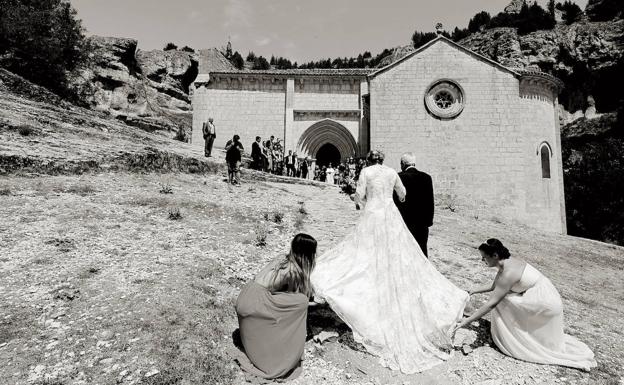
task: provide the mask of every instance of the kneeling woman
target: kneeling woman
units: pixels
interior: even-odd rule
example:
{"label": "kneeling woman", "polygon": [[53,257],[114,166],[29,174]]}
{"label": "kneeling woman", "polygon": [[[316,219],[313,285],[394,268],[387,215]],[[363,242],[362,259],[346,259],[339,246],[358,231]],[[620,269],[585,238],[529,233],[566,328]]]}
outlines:
{"label": "kneeling woman", "polygon": [[528,263],[510,256],[508,249],[497,239],[490,239],[478,248],[483,259],[489,267],[495,267],[499,270],[493,284],[470,292],[470,294],[492,292],[490,299],[473,314],[456,325],[455,330],[479,319],[492,310],[491,331],[493,340],[502,352],[514,358],[535,363],[561,365],[586,370],[596,366],[593,353],[585,344],[571,336],[564,334],[564,327],[562,303],[559,293],[550,280]]}
{"label": "kneeling woman", "polygon": [[292,240],[290,252],[284,257],[280,257],[267,266],[250,282],[242,290],[237,300],[236,306],[242,343],[245,349],[246,356],[239,359],[240,366],[245,372],[264,379],[293,379],[301,373],[301,362],[306,336],[306,323],[309,298],[311,294],[310,274],[314,268],[317,244],[314,238],[306,234],[298,234]]}

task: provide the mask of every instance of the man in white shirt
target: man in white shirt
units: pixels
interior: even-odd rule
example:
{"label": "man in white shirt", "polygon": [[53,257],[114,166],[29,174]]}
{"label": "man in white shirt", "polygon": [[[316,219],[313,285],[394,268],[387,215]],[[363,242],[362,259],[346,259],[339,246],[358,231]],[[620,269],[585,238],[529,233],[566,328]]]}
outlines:
{"label": "man in white shirt", "polygon": [[205,141],[205,157],[211,157],[211,153],[214,141],[216,137],[216,129],[212,117],[209,117],[208,122],[204,122],[202,128],[203,137]]}

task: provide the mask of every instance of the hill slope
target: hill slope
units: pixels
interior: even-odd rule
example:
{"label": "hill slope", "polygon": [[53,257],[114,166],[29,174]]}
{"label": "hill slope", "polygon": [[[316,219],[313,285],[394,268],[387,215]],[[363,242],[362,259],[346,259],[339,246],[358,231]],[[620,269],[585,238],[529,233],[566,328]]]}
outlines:
{"label": "hill slope", "polygon": [[[309,185],[265,183],[248,172],[240,189],[224,184],[221,166],[203,160],[186,144],[128,126],[112,118],[58,102],[47,103],[45,91],[23,85],[19,96],[6,88],[20,79],[4,77],[0,90],[0,201],[0,357],[0,378],[15,384],[69,383],[74,384],[106,383],[149,384],[181,383],[232,384],[244,383],[233,361],[238,353],[231,336],[238,324],[232,307],[240,289],[267,261],[285,252],[292,237],[298,231],[307,231],[319,240],[320,254],[346,234],[358,217],[350,200],[335,189]],[[408,377],[379,367],[375,358],[361,351],[347,328],[327,309],[312,309],[309,318],[309,338],[323,330],[336,332],[339,339],[319,344],[310,339],[306,344],[304,375],[292,384],[401,384],[408,383],[453,384],[501,383],[510,384],[565,383],[619,383],[624,362],[622,345],[624,290],[620,278],[624,269],[624,248],[572,237],[547,234],[458,215],[438,208],[431,238],[431,260],[442,273],[464,289],[492,280],[493,274],[482,266],[475,246],[490,236],[502,239],[516,255],[526,259],[552,279],[564,298],[567,332],[587,342],[596,353],[600,367],[588,374],[575,370],[524,363],[504,356],[491,345],[486,319],[459,335],[474,351],[464,356],[458,347],[452,360],[424,373]],[[475,297],[474,306],[486,299],[482,296]]]}

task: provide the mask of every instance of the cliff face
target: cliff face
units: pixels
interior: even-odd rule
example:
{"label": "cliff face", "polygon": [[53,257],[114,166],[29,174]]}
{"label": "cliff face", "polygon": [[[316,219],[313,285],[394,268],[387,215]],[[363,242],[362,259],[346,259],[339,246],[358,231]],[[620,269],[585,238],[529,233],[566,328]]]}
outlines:
{"label": "cliff face", "polygon": [[190,52],[174,50],[168,51],[137,51],[137,41],[133,39],[106,37],[90,37],[89,42],[92,47],[89,63],[86,67],[70,75],[72,85],[81,96],[83,101],[92,109],[108,112],[129,124],[149,130],[189,131],[191,123],[191,101],[188,94],[189,86],[198,74],[198,55]]}
{"label": "cliff face", "polygon": [[461,45],[511,68],[535,68],[552,74],[564,81],[565,87],[559,99],[564,111],[570,113],[562,115],[566,124],[583,115],[582,112],[589,108],[592,114],[594,103],[596,112],[613,112],[618,106],[619,96],[611,85],[618,79],[622,78],[624,42],[624,20],[602,22],[580,22],[569,25],[559,24],[552,30],[538,31],[521,36],[512,28],[498,28],[476,33],[460,41]]}
{"label": "cliff face", "polygon": [[565,183],[566,209],[569,234],[615,243],[624,246],[624,178],[624,128],[614,112],[595,119],[582,118],[562,128],[562,149]]}

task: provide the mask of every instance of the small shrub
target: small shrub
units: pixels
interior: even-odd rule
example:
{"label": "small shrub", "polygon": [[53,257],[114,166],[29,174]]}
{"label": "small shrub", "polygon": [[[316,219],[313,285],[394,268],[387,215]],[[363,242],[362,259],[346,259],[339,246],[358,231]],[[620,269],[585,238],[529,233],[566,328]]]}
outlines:
{"label": "small shrub", "polygon": [[258,225],[255,230],[256,236],[256,246],[262,247],[266,246],[267,243],[268,231],[266,227],[261,225]]}
{"label": "small shrub", "polygon": [[295,229],[299,230],[302,229],[305,222],[306,215],[304,214],[300,214],[296,216],[295,223],[294,222]]}
{"label": "small shrub", "polygon": [[12,195],[12,192],[10,188],[8,187],[0,187],[0,196],[7,196]]}
{"label": "small shrub", "polygon": [[64,252],[68,252],[76,248],[75,243],[73,239],[65,238],[55,238],[45,241],[46,244],[52,245],[58,248],[59,251]]}
{"label": "small shrub", "polygon": [[35,132],[34,128],[28,125],[22,125],[18,127],[18,133],[23,136],[29,136],[35,133]]}
{"label": "small shrub", "polygon": [[273,212],[272,216],[273,222],[278,223],[283,223],[284,213],[278,210],[277,210]]}
{"label": "small shrub", "polygon": [[174,208],[169,210],[168,217],[171,220],[179,220],[183,218],[183,217],[180,210],[178,208]]}
{"label": "small shrub", "polygon": [[99,273],[101,269],[97,267],[92,266],[84,271],[79,275],[79,278],[86,279],[91,277]]}
{"label": "small shrub", "polygon": [[194,49],[188,46],[184,46],[181,50],[185,52],[194,53],[195,51]]}
{"label": "small shrub", "polygon": [[48,258],[43,257],[41,258],[37,258],[32,261],[33,264],[41,265],[50,264],[52,261]]}
{"label": "small shrub", "polygon": [[171,42],[170,42],[166,44],[166,46],[162,49],[165,51],[173,50],[177,50],[178,48],[179,47],[175,44]]}
{"label": "small shrub", "polygon": [[167,184],[163,184],[160,189],[159,192],[161,194],[173,194],[173,190],[171,186],[172,185]]}
{"label": "small shrub", "polygon": [[90,195],[96,192],[96,190],[90,185],[82,184],[84,185],[75,185],[70,187],[66,189],[62,189],[61,193],[62,192],[74,194],[82,196]]}

